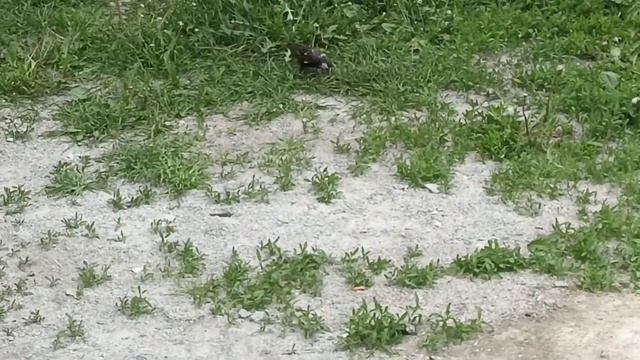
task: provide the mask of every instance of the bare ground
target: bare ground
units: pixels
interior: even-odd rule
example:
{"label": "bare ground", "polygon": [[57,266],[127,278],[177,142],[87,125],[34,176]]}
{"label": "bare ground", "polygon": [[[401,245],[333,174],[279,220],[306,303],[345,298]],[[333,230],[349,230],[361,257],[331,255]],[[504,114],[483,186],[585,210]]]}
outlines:
{"label": "bare ground", "polygon": [[482,337],[473,343],[451,348],[443,358],[454,360],[471,359],[483,360],[488,359],[502,360],[515,359],[576,360],[607,359],[628,360],[640,358],[640,345],[637,340],[640,335],[640,301],[636,294],[600,294],[570,293],[568,297],[560,302],[561,308],[540,318],[524,319],[503,323],[499,331],[489,336]]}
{"label": "bare ground", "polygon": [[[638,346],[631,340],[640,329],[640,319],[636,316],[640,303],[631,295],[590,296],[559,286],[553,278],[523,272],[488,281],[444,278],[431,289],[415,291],[390,287],[380,278],[372,289],[355,293],[336,272],[326,277],[321,298],[299,297],[299,306],[309,304],[325,318],[331,331],[311,340],[275,325],[260,331],[260,324],[250,318],[230,325],[225,318],[211,316],[207,307],[197,308],[182,290],[182,286],[159,275],[162,258],[149,224],[156,219],[175,219],[177,230],[175,239],[192,241],[206,257],[207,273],[217,273],[234,248],[249,259],[260,242],[277,238],[284,249],[292,249],[304,242],[338,256],[363,245],[374,256],[383,256],[399,262],[407,247],[418,245],[425,251],[424,261],[439,259],[445,263],[485,245],[490,240],[523,247],[537,236],[549,232],[555,220],[577,222],[575,203],[567,198],[544,202],[539,216],[525,217],[483,191],[494,165],[477,161],[472,156],[455,169],[455,178],[450,195],[409,188],[395,177],[393,168],[377,163],[362,177],[353,177],[345,171],[350,159],[334,153],[330,141],[338,135],[351,140],[358,136],[358,129],[341,102],[328,102],[317,123],[322,133],[307,140],[316,167],[328,166],[342,175],[341,197],[329,206],[316,201],[303,179],[311,173],[302,174],[294,191],[272,195],[268,204],[246,203],[223,207],[235,214],[227,219],[208,215],[223,208],[214,204],[201,193],[190,194],[179,203],[167,200],[114,214],[107,204],[112,195],[101,192],[87,194],[76,201],[49,199],[41,193],[35,195],[21,226],[12,225],[12,217],[5,216],[0,228],[3,240],[2,253],[9,266],[2,285],[10,285],[26,277],[30,294],[19,300],[25,308],[10,312],[0,325],[13,331],[11,335],[0,334],[0,359],[280,359],[307,359],[364,357],[335,349],[351,310],[365,300],[377,299],[398,312],[411,305],[418,294],[424,313],[441,312],[451,302],[453,314],[463,319],[474,317],[478,307],[496,332],[437,356],[443,359],[586,359],[608,356],[612,359],[638,358]],[[59,160],[99,154],[103,149],[71,146],[59,139],[38,138],[25,144],[0,140],[0,186],[24,185],[35,192],[48,183],[48,173]],[[255,160],[274,141],[289,136],[305,136],[300,121],[286,115],[262,129],[252,129],[219,115],[207,119],[207,150],[213,154],[240,149],[249,151]],[[95,221],[99,239],[88,239],[78,235],[63,239],[57,247],[46,252],[36,244],[48,229],[62,231],[62,217],[73,217],[76,211],[89,221]],[[158,312],[135,321],[127,319],[115,309],[118,296],[133,295],[145,264],[156,276],[141,285]],[[112,280],[94,289],[86,290],[82,299],[73,298],[79,266],[85,261],[111,265]],[[54,352],[51,345],[56,333],[65,326],[67,313],[85,323],[87,339]],[[428,353],[419,347],[420,337],[414,337],[399,346],[395,355],[375,354],[374,358],[428,359]],[[10,249],[20,249],[19,257],[29,256],[35,263],[24,270],[17,270],[17,257],[9,257]],[[45,318],[41,325],[25,325],[24,317],[37,308]],[[592,186],[602,200],[612,201],[613,189]],[[110,241],[121,231],[114,228],[119,217],[126,242]],[[47,287],[47,274],[60,278],[59,287]],[[253,173],[247,171],[228,184],[244,183]],[[135,187],[121,185],[122,195],[128,195]],[[46,121],[37,130],[41,132],[54,126]],[[259,174],[269,184],[269,176]]]}

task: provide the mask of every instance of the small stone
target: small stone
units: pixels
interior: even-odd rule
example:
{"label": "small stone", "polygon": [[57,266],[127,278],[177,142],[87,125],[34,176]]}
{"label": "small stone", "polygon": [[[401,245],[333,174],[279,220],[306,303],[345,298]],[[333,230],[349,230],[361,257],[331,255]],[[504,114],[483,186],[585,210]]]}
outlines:
{"label": "small stone", "polygon": [[437,194],[440,193],[440,190],[438,185],[436,184],[424,184],[423,187],[429,191],[429,192]]}
{"label": "small stone", "polygon": [[251,315],[251,320],[258,322],[264,321],[264,320],[268,318],[268,316],[266,312],[262,311],[257,311]]}
{"label": "small stone", "polygon": [[136,274],[140,273],[145,269],[142,267],[135,267],[131,269],[131,272]]}
{"label": "small stone", "polygon": [[568,288],[569,286],[569,284],[565,281],[556,281],[553,283],[553,287],[556,288]]}
{"label": "small stone", "polygon": [[243,319],[247,319],[247,318],[251,317],[252,313],[244,309],[240,309],[238,312],[238,316]]}

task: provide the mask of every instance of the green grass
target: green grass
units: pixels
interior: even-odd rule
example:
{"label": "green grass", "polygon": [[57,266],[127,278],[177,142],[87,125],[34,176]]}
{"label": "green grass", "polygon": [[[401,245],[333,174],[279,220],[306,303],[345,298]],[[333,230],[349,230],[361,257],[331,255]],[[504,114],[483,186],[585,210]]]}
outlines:
{"label": "green grass", "polygon": [[478,277],[487,278],[506,272],[513,272],[524,269],[527,265],[525,257],[520,253],[519,249],[512,249],[501,245],[496,241],[490,240],[486,246],[477,250],[470,254],[462,256],[458,255],[454,260],[451,267],[454,272]]}
{"label": "green grass", "polygon": [[338,187],[341,177],[335,172],[330,172],[326,166],[323,170],[317,169],[315,173],[310,180],[312,190],[318,201],[326,204],[330,203],[340,195]]}
{"label": "green grass", "polygon": [[305,308],[296,307],[285,313],[284,320],[285,325],[301,331],[305,338],[310,338],[318,334],[331,330],[326,326],[324,318],[315,311],[310,308],[310,305]]}
{"label": "green grass", "polygon": [[448,304],[443,314],[435,313],[430,315],[428,319],[430,326],[430,331],[423,343],[424,347],[432,352],[436,352],[447,346],[458,344],[471,339],[482,332],[485,324],[481,317],[480,310],[477,317],[468,321],[462,321],[453,316],[450,309],[451,304]]}
{"label": "green grass", "polygon": [[80,159],[80,163],[76,164],[64,161],[59,161],[51,172],[51,183],[45,186],[44,190],[47,195],[57,198],[67,196],[79,196],[89,191],[94,191],[104,188],[104,182],[97,173],[91,174],[88,171],[91,160],[87,157]]}
{"label": "green grass", "polygon": [[106,156],[104,160],[108,165],[110,173],[121,176],[132,182],[147,183],[156,186],[162,186],[172,193],[177,195],[184,194],[186,191],[204,187],[209,178],[207,172],[207,159],[193,147],[197,146],[192,139],[185,137],[163,139],[159,138],[140,143],[134,143],[123,145]]}
{"label": "green grass", "polygon": [[156,308],[149,300],[145,295],[140,286],[137,287],[138,293],[134,296],[130,298],[128,296],[120,297],[116,305],[119,311],[129,319],[135,319],[140,317],[144,315],[149,315],[155,312]]}
{"label": "green grass", "polygon": [[[301,92],[355,96],[367,101],[368,128],[358,144],[351,170],[360,175],[392,145],[405,149],[396,159],[397,175],[404,181],[418,187],[431,182],[449,186],[452,166],[468,151],[478,151],[484,157],[503,162],[505,166],[492,177],[492,189],[508,200],[518,200],[521,193],[531,190],[554,196],[561,192],[562,182],[584,179],[619,182],[633,159],[633,148],[626,148],[603,172],[596,163],[605,141],[620,135],[625,143],[635,144],[640,105],[631,101],[638,93],[634,85],[640,76],[633,66],[637,61],[639,41],[632,34],[638,23],[638,6],[632,2],[570,1],[543,5],[526,1],[430,1],[417,5],[405,0],[365,4],[298,0],[277,7],[263,1],[239,4],[229,0],[212,2],[177,2],[151,3],[128,9],[124,18],[111,5],[68,3],[44,7],[36,2],[8,2],[1,8],[8,16],[0,24],[4,32],[0,39],[7,49],[0,79],[1,92],[9,100],[53,94],[89,81],[98,84],[94,90],[77,92],[77,97],[62,107],[55,117],[63,126],[62,134],[74,141],[100,142],[140,135],[154,140],[136,151],[154,156],[165,138],[175,119],[189,115],[200,116],[207,111],[224,112],[244,100],[251,104],[250,111],[242,116],[253,125],[261,125],[289,111],[314,121],[317,112],[315,106],[290,99]],[[514,85],[528,91],[527,104],[543,111],[531,116],[529,130],[516,115],[505,115],[502,107],[469,113],[465,124],[455,124],[436,97],[442,89],[481,93],[500,89],[495,96],[520,103],[511,90]],[[115,173],[130,180],[160,184],[178,193],[197,188],[205,181],[196,159],[161,162],[142,170],[132,148],[127,156],[118,151],[120,165]],[[291,71],[284,59],[284,43],[291,41],[315,42],[326,49],[337,66],[333,76],[310,80]],[[506,48],[518,60],[511,83],[476,62],[505,52]],[[280,157],[270,166],[276,171],[276,185],[283,191],[292,189],[295,183],[294,174],[300,163]],[[558,120],[562,113],[585,127],[584,139],[571,139],[567,125]],[[398,110],[425,109],[429,120],[396,121]],[[550,141],[559,126],[563,141]],[[544,182],[535,181],[535,174],[544,174]],[[587,67],[576,60],[592,62]]]}
{"label": "green grass", "polygon": [[133,83],[125,80],[112,86],[106,93],[97,93],[93,92],[72,101],[61,109],[55,118],[63,124],[62,134],[76,141],[102,141],[116,138],[125,133],[130,134],[136,133],[145,136],[153,137],[170,129],[169,120],[179,113],[175,113],[178,104],[172,103],[168,104],[163,101],[173,98],[167,95],[168,89],[160,84],[153,84],[149,82],[139,82],[135,78]]}
{"label": "green grass", "polygon": [[0,205],[5,211],[5,215],[13,215],[22,213],[30,204],[31,196],[31,191],[24,188],[24,185],[10,187],[4,187],[4,193],[0,195]]}
{"label": "green grass", "polygon": [[76,341],[84,339],[86,335],[86,331],[83,322],[75,319],[67,313],[66,315],[68,320],[65,329],[59,331],[54,339],[53,344],[53,349],[58,350],[65,347],[69,345],[70,342]]}
{"label": "green grass", "polygon": [[160,248],[162,252],[171,256],[177,264],[177,274],[183,277],[192,277],[200,275],[204,270],[205,266],[204,261],[204,255],[201,254],[199,249],[193,245],[193,243],[189,240],[184,242],[174,241],[172,242],[167,240],[165,236],[161,238]]}
{"label": "green grass", "polygon": [[244,309],[249,311],[264,310],[272,304],[287,304],[291,302],[294,291],[308,294],[314,296],[318,296],[323,282],[324,273],[323,268],[330,260],[321,250],[315,249],[309,250],[305,244],[296,249],[290,254],[283,251],[275,241],[270,240],[260,245],[256,251],[256,259],[259,265],[255,267],[245,260],[241,259],[235,250],[226,262],[221,274],[211,276],[205,283],[195,285],[188,291],[196,304],[210,303],[214,314],[228,313],[234,309]]}
{"label": "green grass", "polygon": [[39,120],[40,112],[34,108],[29,108],[18,112],[14,115],[4,119],[5,121],[2,127],[6,140],[12,142],[24,142],[33,139],[33,133],[36,124]]}
{"label": "green grass", "polygon": [[82,266],[79,270],[78,282],[81,289],[86,289],[93,288],[102,284],[107,281],[112,279],[112,277],[109,273],[110,265],[104,265],[98,270],[96,264],[90,264],[85,261]]}
{"label": "green grass", "polygon": [[301,171],[310,167],[313,159],[307,152],[306,145],[304,140],[292,137],[283,139],[276,143],[270,146],[264,155],[258,167],[268,174],[275,176],[275,182],[279,190],[284,191],[288,191],[293,189],[295,185],[295,176]]}
{"label": "green grass", "polygon": [[345,348],[350,349],[363,348],[369,350],[381,350],[389,352],[392,346],[399,344],[405,336],[415,333],[416,326],[420,325],[422,321],[422,317],[418,312],[418,304],[414,307],[409,307],[405,312],[398,314],[390,311],[388,307],[381,304],[374,298],[372,307],[364,300],[359,308],[353,309],[347,325],[346,334],[341,345]]}
{"label": "green grass", "polygon": [[373,286],[374,282],[374,277],[383,273],[391,264],[390,260],[379,257],[374,260],[370,259],[370,253],[362,247],[346,253],[345,253],[340,261],[340,269],[347,283],[354,288],[368,288]]}
{"label": "green grass", "polygon": [[430,263],[425,266],[420,266],[413,262],[409,261],[404,261],[406,262],[399,267],[394,268],[389,277],[392,284],[403,287],[410,288],[425,288],[433,286],[438,278],[442,276],[443,270],[438,263]]}

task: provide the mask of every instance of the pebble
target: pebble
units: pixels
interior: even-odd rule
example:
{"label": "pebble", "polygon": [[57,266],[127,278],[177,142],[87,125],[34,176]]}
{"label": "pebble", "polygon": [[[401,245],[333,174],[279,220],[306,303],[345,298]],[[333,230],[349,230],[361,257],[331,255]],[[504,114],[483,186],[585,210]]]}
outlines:
{"label": "pebble", "polygon": [[253,321],[260,322],[268,318],[268,315],[263,311],[257,311],[250,316]]}
{"label": "pebble", "polygon": [[553,283],[553,287],[556,288],[568,288],[569,286],[569,284],[565,281],[556,281]]}
{"label": "pebble", "polygon": [[436,184],[425,184],[422,186],[430,192],[435,194],[439,194],[440,192],[439,186]]}

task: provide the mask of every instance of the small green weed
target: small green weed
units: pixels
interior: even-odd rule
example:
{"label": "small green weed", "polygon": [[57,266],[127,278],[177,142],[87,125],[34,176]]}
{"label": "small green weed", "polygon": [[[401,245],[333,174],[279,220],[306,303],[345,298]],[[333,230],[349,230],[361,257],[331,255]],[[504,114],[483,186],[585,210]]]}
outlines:
{"label": "small green weed", "polygon": [[111,206],[115,211],[124,210],[129,208],[138,207],[150,204],[155,196],[154,190],[149,186],[143,186],[138,188],[136,195],[132,196],[127,201],[121,194],[119,189],[115,189],[113,193],[112,198],[108,201]]}
{"label": "small green weed", "polygon": [[417,303],[415,307],[409,307],[406,311],[401,314],[397,314],[390,312],[387,306],[383,307],[374,297],[372,309],[364,300],[361,306],[353,310],[347,325],[347,333],[341,345],[346,349],[364,348],[368,350],[377,350],[390,351],[392,346],[399,344],[404,336],[415,333],[415,328],[422,323],[422,315],[418,314],[419,307]]}
{"label": "small green weed", "polygon": [[173,220],[161,219],[156,219],[151,222],[151,229],[154,234],[158,235],[161,239],[161,244],[171,235],[176,232],[176,228]]}
{"label": "small green weed", "polygon": [[177,242],[171,242],[163,240],[160,245],[161,250],[166,253],[174,255],[173,256],[179,264],[178,274],[183,277],[193,277],[201,274],[205,267],[204,260],[204,255],[201,254],[198,248],[194,246],[190,239],[183,243]]}
{"label": "small green weed", "polygon": [[338,185],[341,179],[341,177],[336,173],[330,173],[326,167],[322,170],[317,170],[310,180],[313,192],[315,193],[317,200],[323,203],[329,203],[339,196]]}
{"label": "small green weed", "polygon": [[81,235],[89,239],[97,239],[100,237],[97,232],[94,221],[91,222],[86,222],[83,227],[84,227],[85,232]]}
{"label": "small green weed", "polygon": [[466,274],[476,277],[488,279],[503,272],[511,272],[526,268],[526,259],[521,254],[518,249],[513,249],[499,245],[496,241],[490,240],[488,244],[481,249],[475,251],[471,254],[463,256],[456,256],[451,266],[452,270],[457,273]]}
{"label": "small green weed", "polygon": [[386,127],[378,125],[369,127],[363,136],[357,139],[358,148],[356,149],[355,162],[349,168],[352,174],[357,175],[362,175],[369,168],[370,164],[376,161],[386,150],[390,142],[390,136],[389,131]]}
{"label": "small green weed", "polygon": [[214,190],[210,187],[206,191],[208,197],[212,200],[214,204],[230,205],[242,202],[241,201],[241,188],[234,191],[229,190],[225,190],[222,192]]}
{"label": "small green weed", "polygon": [[234,249],[230,257],[219,276],[212,276],[204,283],[193,287],[188,291],[196,304],[213,303],[212,313],[217,314],[227,313],[232,309],[244,309],[248,311],[261,310],[272,304],[287,304],[291,302],[295,290],[315,296],[319,295],[323,276],[323,267],[331,261],[326,254],[317,249],[308,250],[306,244],[301,245],[290,254],[285,253],[279,246],[276,239],[261,244],[256,251],[256,255],[259,265],[257,269],[249,265],[247,261],[242,260]]}
{"label": "small green weed", "polygon": [[61,161],[55,166],[51,173],[52,177],[51,184],[45,186],[45,193],[50,196],[55,197],[74,196],[74,197],[82,195],[85,191],[94,191],[99,189],[103,186],[101,181],[88,175],[87,171],[89,164],[89,158],[83,158],[80,164],[73,164],[69,162]]}
{"label": "small green weed", "polygon": [[450,157],[440,151],[428,148],[422,148],[415,151],[407,158],[407,156],[402,156],[396,161],[397,172],[398,176],[413,186],[419,188],[429,183],[437,183],[442,184],[445,189],[449,187],[451,179],[451,173],[450,168],[452,164]]}
{"label": "small green weed", "polygon": [[112,199],[109,199],[108,202],[115,211],[119,210],[123,210],[126,208],[125,201],[120,192],[119,189],[115,189],[112,196]]}
{"label": "small green weed", "polygon": [[24,142],[30,139],[35,128],[35,124],[39,121],[39,111],[33,107],[19,112],[5,120],[3,128],[6,140],[10,142],[17,141]]}
{"label": "small green weed", "polygon": [[40,310],[36,308],[36,310],[30,312],[29,316],[28,317],[24,319],[27,324],[41,324],[43,320],[44,322],[45,317],[40,314]]}
{"label": "small green weed", "polygon": [[116,305],[119,311],[127,317],[131,319],[139,318],[144,315],[152,314],[156,309],[144,295],[143,295],[145,291],[142,291],[140,286],[137,287],[138,292],[139,293],[131,298],[126,297],[128,296],[121,297]]}
{"label": "small green weed", "polygon": [[156,195],[154,191],[151,187],[147,186],[143,186],[138,188],[137,193],[129,199],[128,204],[129,207],[139,207],[143,205],[150,205]]}
{"label": "small green weed", "polygon": [[33,264],[33,262],[29,256],[25,256],[27,257],[20,257],[18,261],[17,266],[19,270],[24,271]]}
{"label": "small green weed", "polygon": [[112,278],[109,273],[110,265],[103,265],[99,271],[97,269],[97,264],[90,264],[83,260],[83,266],[79,268],[79,275],[78,279],[80,288],[83,289],[87,289],[95,287],[100,285],[104,283]]}
{"label": "small green weed", "polygon": [[60,331],[56,336],[53,342],[54,351],[66,347],[70,341],[76,341],[85,338],[86,334],[84,326],[82,322],[75,319],[68,314],[66,314],[68,319],[67,324],[65,329]]}
{"label": "small green weed", "polygon": [[242,189],[242,193],[245,199],[262,202],[268,202],[268,197],[271,192],[261,180],[256,178],[254,175],[249,183]]}
{"label": "small green weed", "polygon": [[64,218],[61,220],[65,227],[68,232],[69,230],[69,232],[78,230],[82,228],[87,224],[86,220],[83,219],[82,215],[79,215],[76,211],[73,218]]}
{"label": "small green weed", "polygon": [[47,230],[47,232],[44,236],[40,238],[40,247],[44,249],[45,250],[49,250],[55,247],[60,241],[60,236],[61,234],[56,231],[51,230]]}
{"label": "small green weed", "polygon": [[24,185],[10,187],[4,187],[4,193],[0,195],[0,203],[5,210],[5,215],[13,215],[22,213],[26,207],[30,206],[31,195],[31,191],[24,188]]}
{"label": "small green weed", "polygon": [[610,265],[594,262],[590,262],[585,264],[578,278],[577,286],[581,289],[592,292],[605,291],[615,291],[620,288],[618,279],[614,271]]}
{"label": "small green weed", "polygon": [[444,271],[443,267],[437,262],[432,262],[427,265],[422,267],[411,261],[405,261],[404,264],[399,267],[394,268],[392,272],[388,276],[392,284],[402,287],[418,289],[416,288],[425,288],[432,287],[435,283],[437,279],[443,275]]}
{"label": "small green weed", "polygon": [[484,323],[481,318],[481,313],[479,309],[477,318],[464,322],[457,319],[451,314],[450,309],[451,304],[448,304],[443,314],[436,313],[431,315],[427,321],[430,323],[431,331],[423,343],[424,347],[431,351],[436,352],[447,346],[454,344],[459,344],[474,337],[482,331]]}
{"label": "small green weed", "polygon": [[306,308],[299,308],[291,309],[290,313],[285,315],[285,324],[290,327],[296,328],[301,330],[305,338],[309,338],[319,333],[330,330],[325,324],[323,317],[313,310],[312,311],[308,305]]}
{"label": "small green weed", "polygon": [[347,143],[343,143],[340,139],[340,137],[335,138],[337,139],[331,141],[331,142],[334,146],[334,150],[336,153],[344,155],[349,154],[353,151],[351,144]]}
{"label": "small green weed", "polygon": [[312,158],[307,152],[304,141],[296,138],[287,138],[271,146],[263,156],[262,160],[258,167],[269,174],[275,175],[275,180],[278,187],[281,191],[290,191],[295,185],[294,176],[300,171],[311,167]]}
{"label": "small green weed", "polygon": [[382,274],[390,265],[391,261],[387,259],[383,259],[379,257],[375,260],[371,260],[369,256],[370,253],[362,247],[345,253],[341,259],[341,271],[345,277],[348,284],[355,288],[370,288],[373,284],[373,276]]}

